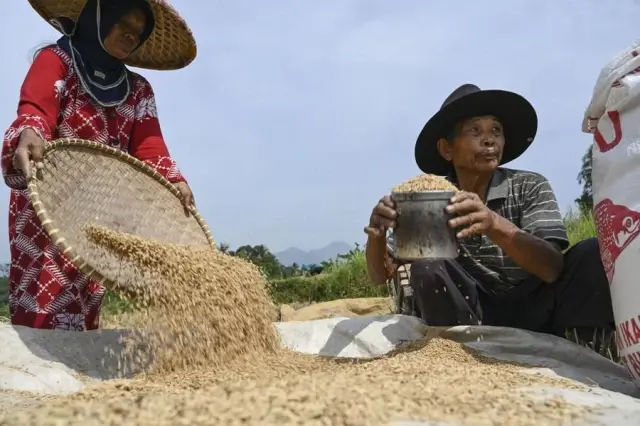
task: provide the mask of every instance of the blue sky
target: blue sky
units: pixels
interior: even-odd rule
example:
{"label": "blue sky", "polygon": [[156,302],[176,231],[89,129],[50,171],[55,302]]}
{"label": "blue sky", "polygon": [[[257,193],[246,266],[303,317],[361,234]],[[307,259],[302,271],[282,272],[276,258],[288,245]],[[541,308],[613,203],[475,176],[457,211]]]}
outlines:
{"label": "blue sky", "polygon": [[[172,2],[188,21],[198,41],[199,55],[187,69],[169,72],[143,71],[155,89],[163,130],[170,149],[193,188],[200,209],[211,226],[217,241],[238,245],[263,243],[276,251],[295,245],[304,249],[318,248],[334,240],[364,242],[363,228],[375,202],[395,184],[419,173],[412,156],[416,134],[456,86],[470,81],[482,87],[514,90],[526,96],[538,110],[540,124],[538,135],[530,150],[509,166],[542,172],[550,181],[564,210],[568,209],[581,190],[576,180],[581,157],[592,140],[580,131],[582,115],[602,65],[637,37],[638,0],[487,1],[357,0],[200,1],[176,0]],[[28,68],[34,48],[59,37],[24,1],[13,1],[0,30],[4,44],[3,83],[0,87],[0,127],[6,128],[14,118],[19,88]],[[0,260],[8,260],[7,226],[0,226]],[[0,209],[0,223],[7,224],[8,189],[2,186],[0,196],[5,206]]]}

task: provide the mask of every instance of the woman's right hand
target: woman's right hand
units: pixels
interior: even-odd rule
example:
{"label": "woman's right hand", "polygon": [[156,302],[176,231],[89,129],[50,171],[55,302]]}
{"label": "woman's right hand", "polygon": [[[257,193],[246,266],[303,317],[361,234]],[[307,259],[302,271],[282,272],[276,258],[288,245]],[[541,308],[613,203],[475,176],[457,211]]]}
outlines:
{"label": "woman's right hand", "polygon": [[397,211],[395,209],[395,204],[389,195],[382,197],[373,209],[370,219],[369,225],[364,230],[370,237],[377,238],[383,238],[386,234],[386,230],[395,228],[396,224]]}
{"label": "woman's right hand", "polygon": [[22,172],[28,182],[32,175],[31,161],[35,162],[36,169],[42,169],[44,166],[43,161],[45,145],[44,141],[33,129],[27,128],[20,133],[20,138],[12,160],[14,168]]}

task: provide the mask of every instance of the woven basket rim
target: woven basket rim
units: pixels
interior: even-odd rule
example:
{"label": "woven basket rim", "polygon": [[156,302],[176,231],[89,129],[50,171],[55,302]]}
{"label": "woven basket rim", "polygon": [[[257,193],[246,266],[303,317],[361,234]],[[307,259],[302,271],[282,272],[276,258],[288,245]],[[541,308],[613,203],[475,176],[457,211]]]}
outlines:
{"label": "woven basket rim", "polygon": [[[88,261],[78,254],[75,249],[64,237],[42,202],[38,190],[38,182],[37,173],[33,173],[27,185],[28,193],[35,211],[43,228],[52,241],[58,246],[62,254],[66,256],[81,272],[103,285],[112,287],[118,285],[105,277],[92,267]],[[149,165],[123,151],[98,142],[71,138],[61,138],[45,144],[44,155],[59,148],[80,147],[110,155],[117,160],[125,162],[134,168],[159,182],[176,197],[180,198],[181,194],[173,184]],[[192,206],[189,211],[205,235],[211,248],[216,249],[215,241],[209,227],[196,208]]]}

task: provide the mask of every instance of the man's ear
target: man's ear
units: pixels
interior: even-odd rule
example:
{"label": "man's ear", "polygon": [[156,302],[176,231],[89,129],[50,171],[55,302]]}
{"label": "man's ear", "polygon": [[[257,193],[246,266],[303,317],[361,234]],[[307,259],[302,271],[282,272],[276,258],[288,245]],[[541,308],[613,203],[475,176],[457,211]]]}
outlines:
{"label": "man's ear", "polygon": [[442,157],[446,160],[450,162],[452,157],[451,148],[450,144],[449,143],[446,139],[442,138],[440,139],[439,139],[437,143],[437,147],[438,151]]}

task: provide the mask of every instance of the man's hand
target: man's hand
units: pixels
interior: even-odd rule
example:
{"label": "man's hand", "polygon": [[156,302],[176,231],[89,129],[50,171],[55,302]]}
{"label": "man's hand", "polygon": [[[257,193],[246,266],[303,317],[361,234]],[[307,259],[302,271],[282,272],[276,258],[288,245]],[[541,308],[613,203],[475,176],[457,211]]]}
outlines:
{"label": "man's hand", "polygon": [[373,209],[370,219],[369,225],[364,230],[370,237],[377,238],[385,237],[386,230],[395,228],[396,224],[395,220],[397,216],[397,213],[395,209],[395,204],[391,199],[389,195],[386,195],[379,201]]}
{"label": "man's hand", "polygon": [[185,215],[189,216],[191,208],[195,207],[195,199],[192,192],[190,188],[186,182],[178,182],[173,184],[176,189],[180,192],[181,198],[182,203],[184,207]]}
{"label": "man's hand", "polygon": [[536,276],[545,282],[550,283],[555,281],[561,273],[563,268],[563,255],[553,244],[518,228],[514,223],[490,210],[477,194],[462,192],[453,196],[446,211],[460,215],[450,220],[448,225],[452,228],[463,228],[456,234],[460,240],[475,235],[484,234],[495,244],[499,246],[512,260],[526,271]]}
{"label": "man's hand", "polygon": [[388,268],[393,266],[387,253],[386,230],[396,228],[397,212],[395,208],[395,204],[388,194],[379,200],[374,207],[371,214],[368,225],[364,229],[365,233],[369,236],[367,242],[365,251],[366,255],[367,273],[371,282],[378,285],[385,284],[390,273]]}
{"label": "man's hand", "polygon": [[45,147],[45,143],[42,139],[33,129],[27,128],[20,133],[20,138],[12,160],[14,168],[22,173],[28,182],[32,176],[31,161],[35,163],[36,169],[41,169],[44,167],[43,160]]}
{"label": "man's hand", "polygon": [[477,194],[466,192],[459,192],[451,198],[450,205],[446,208],[449,213],[458,215],[458,217],[451,219],[448,223],[451,228],[463,228],[455,235],[460,239],[464,239],[474,235],[487,234],[491,232],[494,226],[495,220],[495,213],[490,210]]}

